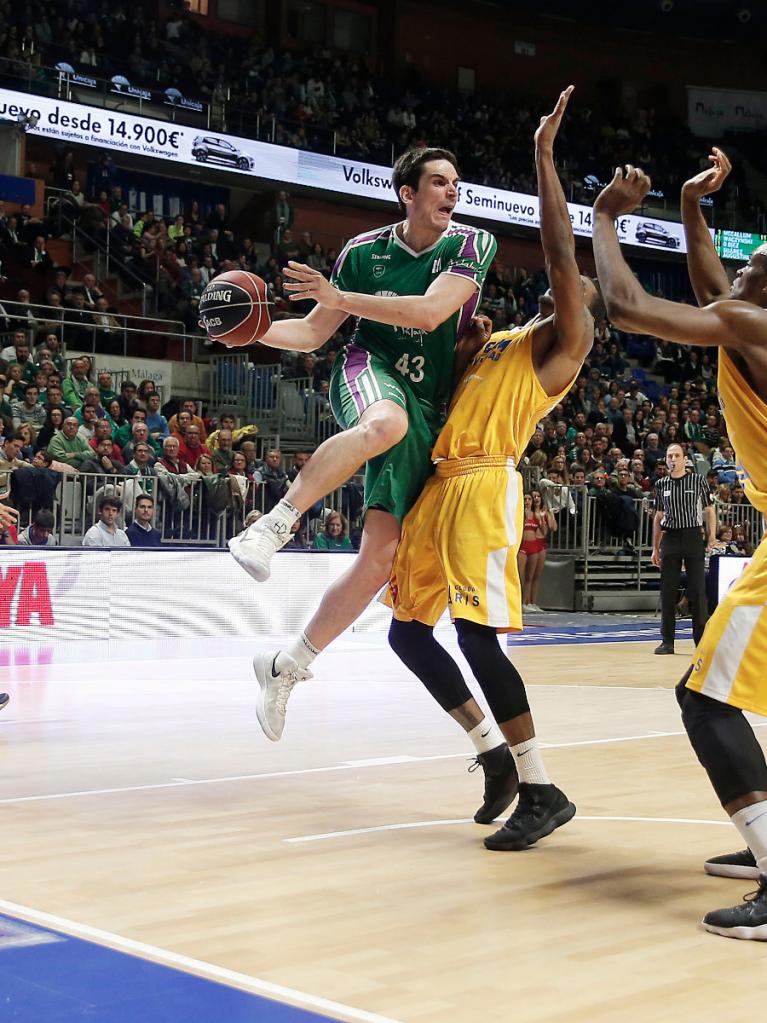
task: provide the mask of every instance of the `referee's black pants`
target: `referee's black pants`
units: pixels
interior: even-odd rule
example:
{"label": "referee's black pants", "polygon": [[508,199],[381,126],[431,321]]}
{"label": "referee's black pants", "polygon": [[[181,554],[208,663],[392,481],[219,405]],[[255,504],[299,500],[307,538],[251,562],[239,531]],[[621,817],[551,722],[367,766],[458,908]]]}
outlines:
{"label": "referee's black pants", "polygon": [[696,644],[700,641],[708,618],[708,609],[705,588],[705,541],[701,527],[664,530],[661,541],[661,595],[662,639],[664,643],[673,646],[675,637],[675,613],[683,562],[687,577],[687,593],[691,608],[694,640]]}

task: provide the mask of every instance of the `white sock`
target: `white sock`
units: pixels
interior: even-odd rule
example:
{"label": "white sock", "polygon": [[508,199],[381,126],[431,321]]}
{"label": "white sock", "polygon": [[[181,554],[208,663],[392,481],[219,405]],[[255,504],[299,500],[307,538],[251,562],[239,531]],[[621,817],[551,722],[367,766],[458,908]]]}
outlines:
{"label": "white sock", "polygon": [[533,737],[518,744],[510,746],[518,771],[520,783],[537,784],[551,784],[537,743],[537,738]]}
{"label": "white sock", "polygon": [[307,668],[319,654],[320,650],[313,646],[304,633],[302,633],[287,650],[280,652],[277,657],[275,666],[278,671],[285,667],[285,663],[282,659],[286,655],[291,658],[302,668]]}
{"label": "white sock", "polygon": [[746,843],[753,853],[761,873],[767,875],[767,800],[747,806],[732,815],[731,819]]}
{"label": "white sock", "polygon": [[479,724],[466,733],[472,742],[478,754],[487,752],[505,743],[504,737],[497,725],[493,720],[485,717]]}
{"label": "white sock", "polygon": [[292,526],[300,517],[300,512],[289,502],[284,497],[275,506],[264,518],[269,519],[274,523],[284,524],[289,531]]}

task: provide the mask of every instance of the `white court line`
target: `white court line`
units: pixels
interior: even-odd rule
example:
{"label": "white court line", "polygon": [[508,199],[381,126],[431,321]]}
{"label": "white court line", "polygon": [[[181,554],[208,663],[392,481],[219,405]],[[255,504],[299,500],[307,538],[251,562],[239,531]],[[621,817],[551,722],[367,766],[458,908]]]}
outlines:
{"label": "white court line", "polygon": [[[344,761],[340,764],[323,767],[200,779],[176,780],[162,783],[83,790],[4,798],[0,799],[0,806],[61,799],[180,788],[191,786],[198,786],[291,777],[354,770],[380,766],[380,760],[363,760]],[[541,749],[560,749],[654,739],[662,737],[685,736],[685,731],[665,732],[654,731],[644,734],[622,737],[606,738],[560,743],[540,743]],[[462,753],[423,756],[419,757],[411,756],[382,759],[388,764],[409,764],[450,759],[471,759],[473,755],[470,750]],[[767,727],[767,722],[752,724],[754,728]]]}
{"label": "white court line", "polygon": [[[289,838],[282,841],[288,844],[301,844],[325,840],[351,837],[366,834],[462,824],[475,824],[473,817],[463,819],[443,819],[383,825]],[[661,823],[699,825],[732,826],[731,821],[714,821],[710,820],[622,816],[592,816],[575,814],[574,821],[609,822],[619,821],[624,822]]]}
{"label": "white court line", "polygon": [[0,899],[0,912],[20,917],[28,922],[59,930],[73,937],[96,942],[121,952],[135,955],[246,991],[298,1006],[315,1009],[362,1023],[400,1023],[393,1019],[251,976],[119,935],[8,901]]}

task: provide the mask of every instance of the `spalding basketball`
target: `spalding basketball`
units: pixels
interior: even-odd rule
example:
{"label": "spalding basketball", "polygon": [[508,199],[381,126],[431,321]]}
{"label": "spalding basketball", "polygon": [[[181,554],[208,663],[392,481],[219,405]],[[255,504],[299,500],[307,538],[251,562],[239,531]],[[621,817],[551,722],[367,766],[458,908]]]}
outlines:
{"label": "spalding basketball", "polygon": [[200,322],[210,338],[232,347],[246,346],[259,340],[267,331],[271,323],[267,300],[267,290],[265,282],[258,276],[242,270],[231,270],[218,275],[207,284],[200,298],[199,305]]}

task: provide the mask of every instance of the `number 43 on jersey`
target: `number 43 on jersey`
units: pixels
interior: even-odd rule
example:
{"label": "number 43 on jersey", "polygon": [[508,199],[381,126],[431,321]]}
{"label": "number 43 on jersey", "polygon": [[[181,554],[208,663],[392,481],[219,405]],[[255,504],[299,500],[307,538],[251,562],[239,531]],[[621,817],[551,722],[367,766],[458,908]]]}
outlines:
{"label": "number 43 on jersey", "polygon": [[402,375],[407,377],[414,383],[418,383],[422,381],[424,377],[425,356],[419,355],[412,356],[405,352],[395,364],[395,369],[399,371]]}

